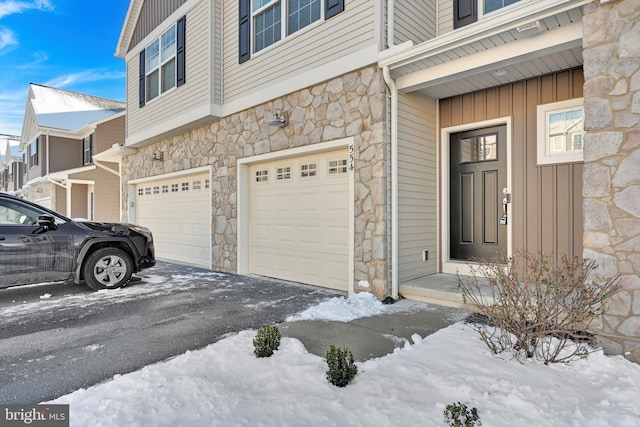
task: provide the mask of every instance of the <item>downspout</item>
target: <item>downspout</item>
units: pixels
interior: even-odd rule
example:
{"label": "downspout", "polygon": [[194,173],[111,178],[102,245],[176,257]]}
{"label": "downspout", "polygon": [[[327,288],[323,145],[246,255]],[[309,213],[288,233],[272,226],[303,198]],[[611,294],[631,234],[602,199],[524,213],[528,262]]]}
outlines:
{"label": "downspout", "polygon": [[[399,297],[398,268],[398,194],[397,188],[398,176],[398,138],[397,134],[398,114],[398,92],[394,81],[391,77],[389,67],[385,66],[382,71],[385,82],[388,87],[390,92],[391,108],[390,138],[391,148],[391,297],[396,301]],[[394,46],[394,16],[395,0],[387,0],[387,44],[389,49]]]}

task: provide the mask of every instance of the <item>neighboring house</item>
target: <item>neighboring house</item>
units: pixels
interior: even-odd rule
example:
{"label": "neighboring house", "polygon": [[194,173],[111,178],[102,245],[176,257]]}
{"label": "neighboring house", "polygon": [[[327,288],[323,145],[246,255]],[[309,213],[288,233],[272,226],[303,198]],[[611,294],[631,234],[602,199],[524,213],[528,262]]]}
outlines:
{"label": "neighboring house", "polygon": [[447,273],[466,272],[473,258],[526,250],[596,258],[602,278],[622,274],[623,289],[614,297],[601,332],[610,350],[640,361],[640,224],[638,158],[640,106],[640,2],[636,0],[443,0],[428,2],[345,0],[175,0],[162,3],[132,0],[115,53],[127,62],[127,149],[138,150],[122,159],[123,217],[152,227],[159,257],[233,272],[258,274],[350,291],[370,290],[380,297],[408,297],[454,304],[460,296],[448,286]]}
{"label": "neighboring house", "polygon": [[124,142],[124,130],[125,124],[124,103],[116,101],[35,84],[30,84],[19,149],[25,154],[25,168],[23,192],[25,198],[34,201],[70,217],[102,221],[113,221],[120,219],[119,206],[119,164],[115,162],[102,163],[94,160],[94,155],[110,150]]}
{"label": "neighboring house", "polygon": [[18,145],[20,140],[18,136],[0,135],[0,191],[4,191],[13,194],[19,194],[23,182],[24,166],[23,157]]}

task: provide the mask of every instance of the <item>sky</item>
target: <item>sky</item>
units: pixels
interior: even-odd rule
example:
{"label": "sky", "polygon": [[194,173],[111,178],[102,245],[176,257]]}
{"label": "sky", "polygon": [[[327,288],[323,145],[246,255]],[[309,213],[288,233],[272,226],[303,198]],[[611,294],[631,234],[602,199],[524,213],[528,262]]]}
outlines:
{"label": "sky", "polygon": [[125,60],[113,56],[128,7],[129,0],[0,0],[0,134],[20,135],[24,115],[29,84],[34,83],[121,101],[125,101]]}
{"label": "sky", "polygon": [[[425,338],[415,334],[392,354],[356,363],[358,374],[344,389],[331,385],[325,378],[327,366],[323,358],[307,352],[302,341],[284,336],[279,347],[270,358],[256,358],[253,354],[254,329],[232,334],[214,344],[112,379],[86,389],[81,389],[43,404],[70,404],[70,426],[190,426],[353,426],[384,427],[396,425],[430,427],[444,426],[444,411],[447,405],[459,402],[477,410],[483,425],[496,427],[565,426],[634,427],[640,426],[640,366],[620,356],[607,356],[597,349],[586,359],[566,364],[545,364],[534,360],[519,361],[511,358],[493,356],[471,327],[460,321]],[[287,321],[330,319],[336,321],[379,315],[385,312],[421,309],[413,302],[404,300],[392,305],[384,305],[374,297],[360,293],[347,298],[332,298],[291,317]],[[101,351],[104,346],[99,341],[83,349],[88,353]],[[159,276],[154,278],[154,286],[171,280]],[[41,304],[47,305],[50,296],[46,295]]]}

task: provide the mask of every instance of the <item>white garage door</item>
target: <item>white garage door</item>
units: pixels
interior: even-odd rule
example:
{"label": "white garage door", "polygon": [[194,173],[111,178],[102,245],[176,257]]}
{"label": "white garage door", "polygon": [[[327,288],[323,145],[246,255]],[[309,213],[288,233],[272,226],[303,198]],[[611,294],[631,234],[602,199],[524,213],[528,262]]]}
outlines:
{"label": "white garage door", "polygon": [[250,255],[249,268],[252,273],[342,290],[348,290],[348,249],[349,193],[346,149],[342,151],[261,163],[250,167]]}
{"label": "white garage door", "polygon": [[187,175],[137,184],[135,188],[136,202],[136,223],[151,229],[154,239],[154,244],[157,258],[178,261],[211,268],[211,194],[209,178],[209,172],[191,175]]}

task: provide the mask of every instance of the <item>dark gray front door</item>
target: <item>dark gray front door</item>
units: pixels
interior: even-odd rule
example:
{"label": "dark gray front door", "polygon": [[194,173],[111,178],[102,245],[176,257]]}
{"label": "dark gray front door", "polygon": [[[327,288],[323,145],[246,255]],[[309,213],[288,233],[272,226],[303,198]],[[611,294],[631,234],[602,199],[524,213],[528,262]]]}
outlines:
{"label": "dark gray front door", "polygon": [[503,189],[507,187],[506,169],[507,165],[506,146],[506,126],[498,126],[451,134],[450,139],[450,260],[470,260],[474,258],[491,258],[498,254],[507,254],[507,223],[510,219],[504,216]]}

